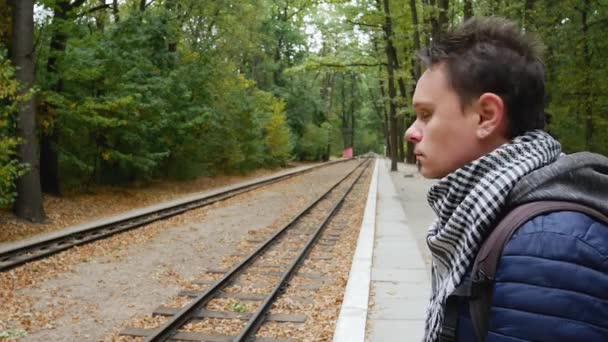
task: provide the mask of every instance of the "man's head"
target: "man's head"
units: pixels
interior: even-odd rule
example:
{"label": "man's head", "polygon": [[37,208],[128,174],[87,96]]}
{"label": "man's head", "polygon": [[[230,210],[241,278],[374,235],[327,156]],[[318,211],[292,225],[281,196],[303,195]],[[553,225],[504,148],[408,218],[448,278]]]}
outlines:
{"label": "man's head", "polygon": [[462,166],[488,153],[509,140],[530,130],[544,128],[544,70],[540,55],[540,43],[522,32],[512,22],[499,18],[473,18],[449,33],[444,37],[419,53],[420,59],[427,68],[418,81],[413,98],[413,103],[417,118],[413,125],[406,131],[406,138],[416,144],[415,152],[421,173],[428,178],[441,178]]}

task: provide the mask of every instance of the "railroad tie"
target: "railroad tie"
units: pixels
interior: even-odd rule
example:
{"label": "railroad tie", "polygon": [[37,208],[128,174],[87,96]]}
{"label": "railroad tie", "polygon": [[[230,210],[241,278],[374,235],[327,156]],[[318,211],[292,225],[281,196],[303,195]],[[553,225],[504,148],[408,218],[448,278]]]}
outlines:
{"label": "railroad tie", "polygon": [[[201,309],[192,317],[200,319],[209,318],[232,319],[249,320],[253,313],[242,313],[226,311],[220,311]],[[290,323],[305,323],[307,317],[305,315],[293,314],[269,314],[266,318],[267,321]],[[181,308],[176,308],[161,306],[154,310],[153,315],[168,316],[172,316],[181,310]]]}
{"label": "railroad tie", "polygon": [[[247,293],[228,293],[222,292],[215,298],[234,298],[238,299],[242,301],[260,301],[264,300],[267,296],[263,294]],[[311,304],[315,302],[311,297],[299,296],[289,296],[288,298],[294,301],[298,302],[302,304]],[[179,296],[190,297],[196,297],[202,294],[204,291],[183,290],[178,293]]]}
{"label": "railroad tie", "polygon": [[[232,342],[236,336],[220,335],[212,335],[203,333],[178,331],[172,338],[174,340],[191,341],[225,342]],[[157,331],[157,329],[133,328],[124,328],[120,333],[120,335],[130,336],[137,337],[144,337],[148,336]],[[263,338],[256,338],[252,341],[259,342],[292,342],[289,340],[277,339]]]}

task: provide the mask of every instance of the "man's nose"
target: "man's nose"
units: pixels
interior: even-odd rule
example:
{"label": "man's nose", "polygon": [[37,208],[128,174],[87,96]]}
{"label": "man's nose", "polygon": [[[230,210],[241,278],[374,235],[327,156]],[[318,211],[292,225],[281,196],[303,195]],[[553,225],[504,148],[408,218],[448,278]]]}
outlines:
{"label": "man's nose", "polygon": [[417,126],[415,121],[406,131],[405,134],[405,138],[409,141],[413,143],[419,143],[422,139],[422,131]]}

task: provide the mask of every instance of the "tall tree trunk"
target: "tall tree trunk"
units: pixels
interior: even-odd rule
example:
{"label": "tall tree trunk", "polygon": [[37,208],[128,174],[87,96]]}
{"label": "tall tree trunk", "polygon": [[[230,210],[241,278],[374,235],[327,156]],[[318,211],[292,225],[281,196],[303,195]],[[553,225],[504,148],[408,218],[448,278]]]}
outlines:
{"label": "tall tree trunk", "polygon": [[397,135],[398,143],[397,141],[398,147],[399,162],[403,162],[405,159],[405,154],[403,140],[404,125],[405,117],[399,117],[397,120],[398,131]]}
{"label": "tall tree trunk", "polygon": [[282,84],[281,77],[282,72],[281,59],[281,51],[283,47],[282,38],[280,35],[277,40],[277,45],[275,50],[274,59],[274,64],[275,62],[273,73],[273,80],[275,85],[280,85]]}
{"label": "tall tree trunk", "polygon": [[[364,84],[368,92],[369,96],[369,100],[373,107],[375,113],[378,118],[382,123],[383,119],[383,116],[381,106],[378,104],[382,102],[378,99],[378,98],[376,93],[373,91],[371,87],[365,83]],[[384,134],[383,130],[380,133]]]}
{"label": "tall tree trunk", "polygon": [[437,41],[443,34],[446,30],[448,26],[448,20],[449,0],[425,0],[425,3],[432,7],[433,10],[428,18],[430,22],[431,26],[431,37],[433,41]]}
{"label": "tall tree trunk", "polygon": [[[398,156],[400,162],[404,162],[406,158],[404,148],[404,141],[403,137],[404,131],[404,127],[406,119],[412,116],[409,112],[402,116],[397,117],[397,125],[398,123],[397,132]],[[403,77],[398,77],[398,84],[401,96],[403,100],[399,105],[400,107],[404,107],[410,97],[407,91],[407,88],[404,81]],[[397,60],[396,52],[393,60]],[[398,65],[396,65],[394,70],[398,70]],[[413,149],[408,148],[408,151]]]}
{"label": "tall tree trunk", "polygon": [[464,15],[464,19],[465,21],[473,16],[472,0],[464,0],[464,5],[463,3],[464,9],[463,13]]}
{"label": "tall tree trunk", "polygon": [[396,97],[396,89],[394,75],[396,62],[394,59],[394,47],[392,41],[392,21],[390,13],[389,0],[383,0],[384,20],[383,28],[385,41],[385,51],[387,58],[387,73],[388,77],[387,81],[388,85],[389,105],[390,144],[391,146],[390,152],[391,160],[391,171],[397,171],[398,154],[397,145],[397,130],[396,107],[395,101]]}
{"label": "tall tree trunk", "polygon": [[582,19],[582,25],[583,55],[585,75],[585,80],[584,91],[585,95],[583,98],[584,103],[583,104],[585,119],[585,146],[586,150],[592,150],[593,144],[594,125],[593,124],[593,106],[594,98],[593,89],[594,91],[591,64],[591,53],[589,48],[588,27],[588,16],[590,12],[590,0],[584,0],[584,6],[581,11]]}
{"label": "tall tree trunk", "polygon": [[[400,67],[396,49],[393,44],[392,37],[392,18],[390,18],[390,7],[389,11],[384,14],[388,15],[390,28],[390,40],[387,44],[387,55],[391,55],[387,59],[388,63],[392,63],[393,73],[400,69]],[[403,138],[401,133],[403,124],[402,125],[403,118],[399,117],[398,119],[396,116],[396,142],[397,150],[397,157],[401,162],[405,159],[403,147]],[[404,108],[409,98],[408,92],[403,77],[399,76],[397,79],[397,84],[402,100],[400,101],[396,101],[396,95],[392,102],[394,103],[396,112],[397,107]]]}
{"label": "tall tree trunk", "polygon": [[[327,118],[331,110],[333,102],[333,97],[335,85],[335,72],[330,72],[332,73],[326,72],[323,78],[322,85],[320,92],[321,102],[324,108],[323,111],[323,122],[327,121]],[[329,138],[327,142],[326,153],[323,160],[328,160],[330,155],[331,145]]]}
{"label": "tall tree trunk", "polygon": [[[76,0],[72,3],[68,0],[58,0],[53,9],[52,30],[50,44],[49,57],[47,61],[47,71],[51,77],[56,79],[54,83],[50,85],[50,89],[58,93],[62,92],[64,87],[63,80],[57,67],[57,62],[58,56],[62,55],[65,51],[68,37],[64,29],[65,23],[68,19],[68,13],[83,5],[86,0]],[[40,154],[40,166],[42,189],[46,192],[56,194],[60,194],[59,168],[57,147],[59,134],[56,116],[51,118],[50,130],[41,133]]]}
{"label": "tall tree trunk", "polygon": [[533,14],[533,10],[535,3],[536,0],[526,0],[525,2],[523,15],[522,22],[522,28],[527,30],[532,29],[533,29],[533,25],[531,25],[534,21]]}
{"label": "tall tree trunk", "polygon": [[[386,155],[390,157],[390,138],[389,123],[388,114],[386,106],[386,93],[383,80],[382,73],[382,67],[380,66],[378,70],[378,84],[381,97],[382,108],[383,118],[382,120],[383,124],[383,130],[385,141],[386,151]],[[374,37],[373,39],[372,37],[374,50],[376,55],[379,56],[380,54],[377,41]],[[380,5],[378,0],[377,1],[377,6],[380,11]]]}
{"label": "tall tree trunk", "polygon": [[439,25],[440,32],[438,37],[440,37],[444,35],[448,28],[449,24],[449,16],[448,18],[449,10],[449,0],[438,0],[439,4],[439,13],[438,17]]}
{"label": "tall tree trunk", "polygon": [[119,10],[118,4],[118,0],[113,0],[112,10],[113,10],[114,19],[115,23],[118,23],[120,21]]}
{"label": "tall tree trunk", "polygon": [[[417,11],[416,0],[410,0],[409,2],[412,22],[414,29],[412,33],[413,37],[414,51],[418,52],[421,48],[419,21]],[[419,62],[415,55],[413,55],[411,60],[412,66],[411,71],[412,69],[412,77],[416,83],[421,74],[421,67]]]}
{"label": "tall tree trunk", "polygon": [[[165,9],[170,12],[174,12],[173,19],[179,23],[180,27],[184,16],[182,12],[180,3],[174,0],[165,0]],[[179,36],[171,37],[168,43],[168,52],[177,52],[177,47],[179,40]]]}
{"label": "tall tree trunk", "polygon": [[379,86],[382,98],[383,107],[382,105],[383,113],[383,124],[384,134],[386,142],[386,150],[387,156],[391,155],[390,131],[389,124],[389,116],[385,102],[386,97],[386,93],[383,80],[380,77],[379,82]]}
{"label": "tall tree trunk", "polygon": [[[58,132],[57,117],[49,117],[51,123],[48,130],[44,130],[41,135],[40,167],[41,175],[42,190],[48,193],[56,194],[60,194],[59,170],[57,146],[59,133]],[[50,45],[49,57],[47,61],[47,72],[51,75],[51,79],[55,78],[55,82],[51,84],[50,89],[58,93],[62,92],[64,87],[62,78],[57,67],[57,59],[66,49],[67,36],[63,27],[67,19],[68,12],[72,9],[68,0],[59,0],[53,9],[52,30]]]}
{"label": "tall tree trunk", "polygon": [[[419,51],[421,48],[420,33],[419,26],[419,22],[416,4],[416,0],[410,0],[409,2],[412,22],[414,28],[413,33],[413,42],[415,51]],[[420,77],[422,72],[420,63],[418,59],[414,56],[412,56],[411,63],[411,71],[412,79],[416,82]],[[411,164],[415,164],[414,148],[414,144],[408,140],[407,143],[407,147],[406,162]],[[406,123],[406,129],[412,124],[415,118],[411,117]],[[415,83],[414,83],[410,92],[413,95],[415,88]]]}
{"label": "tall tree trunk", "polygon": [[146,0],[140,0],[139,6],[139,10],[142,12],[144,12],[146,8]]}
{"label": "tall tree trunk", "polygon": [[[391,54],[391,59],[393,63],[393,70],[396,71],[400,69],[399,61],[396,49],[392,43],[392,36],[391,38],[391,42],[389,50],[389,52],[387,52]],[[403,101],[407,101],[408,97],[409,98],[403,77],[399,76],[397,78],[397,82],[400,93],[403,100]],[[399,106],[402,107],[404,106],[404,103],[399,103]]]}
{"label": "tall tree trunk", "polygon": [[340,73],[341,77],[341,90],[340,94],[341,98],[341,128],[343,145],[343,149],[347,149],[350,145],[349,141],[348,124],[349,121],[347,117],[348,114],[346,108],[346,101],[345,84],[346,78],[344,77],[344,73]]}
{"label": "tall tree trunk", "polygon": [[436,13],[437,9],[435,0],[423,0],[423,1],[427,6],[427,10],[429,6],[431,9],[429,14],[423,17],[430,23],[431,30],[431,34],[426,36],[431,39],[429,41],[430,44],[431,40],[435,40],[439,35],[439,30],[440,32],[439,26],[438,17]]}
{"label": "tall tree trunk", "polygon": [[[30,170],[17,180],[17,197],[13,208],[16,216],[35,222],[42,222],[45,217],[42,202],[36,134],[36,113],[33,97],[19,105],[17,128],[17,134],[22,140],[17,151],[20,161],[29,165]],[[16,0],[12,2],[13,6],[11,50],[11,58],[16,68],[16,78],[22,87],[21,94],[26,93],[32,88],[35,79],[34,66],[34,46],[33,35],[34,29],[33,14],[34,0]]]}
{"label": "tall tree trunk", "polygon": [[320,91],[321,100],[323,105],[323,111],[324,121],[326,121],[329,113],[330,113],[333,101],[332,99],[333,93],[333,89],[335,86],[335,72],[326,72],[323,77],[322,84]]}
{"label": "tall tree trunk", "polygon": [[354,156],[355,142],[355,109],[356,89],[356,76],[354,72],[351,72],[351,85],[350,108],[350,120],[351,118],[350,127],[350,139],[351,145],[350,145],[353,149],[353,154]]}
{"label": "tall tree trunk", "polygon": [[[283,74],[284,66],[283,53],[285,48],[286,40],[288,40],[284,36],[283,32],[278,32],[276,39],[277,44],[275,48],[274,55],[274,63],[273,80],[275,85],[279,86],[283,86]],[[277,9],[276,18],[279,21],[284,25],[288,25],[289,15],[289,1],[286,1],[284,8]]]}

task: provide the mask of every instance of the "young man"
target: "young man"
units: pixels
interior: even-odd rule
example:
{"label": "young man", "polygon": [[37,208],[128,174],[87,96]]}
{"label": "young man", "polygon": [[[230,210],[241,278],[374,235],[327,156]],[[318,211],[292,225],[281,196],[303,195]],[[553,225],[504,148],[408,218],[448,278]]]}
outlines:
{"label": "young man", "polygon": [[[426,342],[452,338],[443,334],[448,297],[465,284],[479,248],[497,223],[509,210],[523,203],[542,200],[578,202],[608,216],[608,158],[592,153],[563,154],[559,143],[544,131],[544,70],[539,51],[540,44],[509,21],[498,18],[473,18],[421,52],[419,56],[427,69],[418,81],[413,99],[417,119],[406,132],[406,138],[415,144],[415,154],[421,174],[428,178],[441,178],[428,192],[428,201],[438,217],[428,230],[427,242],[433,256],[432,271],[432,293],[427,316]],[[508,242],[499,260],[488,321],[487,341],[608,341],[608,226],[580,212],[558,211],[535,217],[521,225]],[[476,341],[466,300],[459,303],[455,337],[456,341]]]}

